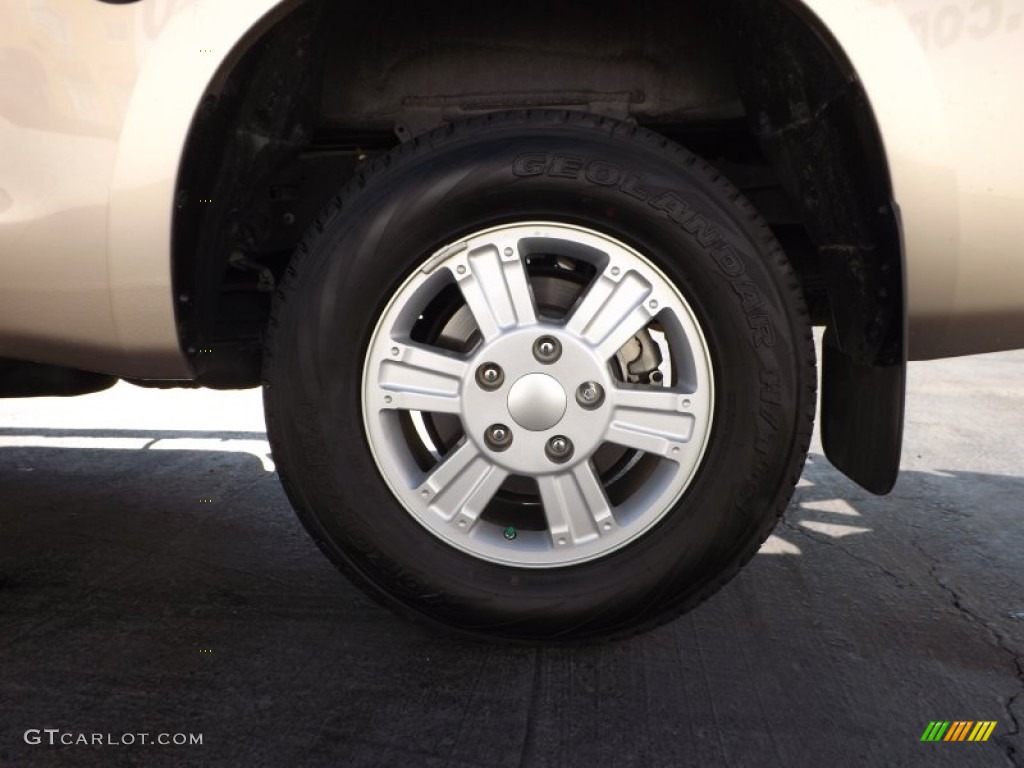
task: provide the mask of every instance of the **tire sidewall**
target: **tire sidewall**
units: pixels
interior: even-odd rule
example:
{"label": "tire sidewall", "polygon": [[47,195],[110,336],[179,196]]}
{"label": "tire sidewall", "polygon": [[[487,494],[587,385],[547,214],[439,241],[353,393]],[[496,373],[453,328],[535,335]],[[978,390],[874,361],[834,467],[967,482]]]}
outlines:
{"label": "tire sidewall", "polygon": [[[798,423],[808,408],[806,329],[780,251],[765,226],[731,187],[695,157],[650,135],[628,132],[619,123],[604,131],[581,125],[518,124],[445,135],[390,159],[358,192],[352,191],[308,244],[288,299],[281,307],[267,394],[272,436],[288,489],[304,522],[331,557],[372,591],[445,623],[521,636],[604,633],[692,605],[713,591],[756,551],[788,497],[801,438]],[[363,426],[361,388],[364,359],[375,325],[398,287],[438,249],[488,227],[526,221],[549,221],[586,227],[620,240],[648,258],[678,287],[693,311],[709,347],[715,379],[715,409],[704,459],[680,501],[645,535],[601,559],[559,568],[514,568],[484,561],[450,547],[420,525],[392,494],[373,460]]]}

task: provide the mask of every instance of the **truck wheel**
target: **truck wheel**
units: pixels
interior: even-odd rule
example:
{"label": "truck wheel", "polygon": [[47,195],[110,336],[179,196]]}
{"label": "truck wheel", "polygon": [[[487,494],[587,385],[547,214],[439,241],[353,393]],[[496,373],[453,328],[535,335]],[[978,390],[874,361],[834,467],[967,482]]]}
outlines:
{"label": "truck wheel", "polygon": [[797,281],[767,226],[733,187],[702,160],[655,134],[620,122],[578,113],[530,112],[493,115],[448,126],[398,147],[349,184],[309,233],[283,279],[270,325],[264,384],[268,430],[281,479],[300,518],[324,551],[356,584],[399,612],[463,630],[523,640],[575,641],[629,634],[661,623],[700,603],[732,577],[757,550],[786,506],[804,461],[812,429],[816,375],[809,323]]}

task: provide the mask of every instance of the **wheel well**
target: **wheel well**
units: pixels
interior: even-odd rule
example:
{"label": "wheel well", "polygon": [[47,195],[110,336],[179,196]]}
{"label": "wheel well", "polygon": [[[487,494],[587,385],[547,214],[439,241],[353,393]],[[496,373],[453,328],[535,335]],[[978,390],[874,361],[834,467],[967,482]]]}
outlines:
{"label": "wheel well", "polygon": [[196,115],[181,166],[174,223],[174,275],[181,338],[201,382],[209,386],[250,386],[258,383],[264,329],[275,284],[307,226],[368,157],[446,122],[488,111],[544,107],[595,112],[635,122],[679,142],[709,159],[741,189],[769,221],[798,272],[815,323],[829,326],[832,343],[858,365],[885,367],[904,360],[903,260],[884,152],[867,98],[849,62],[821,24],[796,0],[727,0],[713,5],[695,0],[643,0],[593,13],[593,5],[571,0],[525,0],[503,18],[492,7],[458,0],[438,5],[408,2],[347,4],[296,0],[284,3],[275,18],[244,40],[222,67]]}

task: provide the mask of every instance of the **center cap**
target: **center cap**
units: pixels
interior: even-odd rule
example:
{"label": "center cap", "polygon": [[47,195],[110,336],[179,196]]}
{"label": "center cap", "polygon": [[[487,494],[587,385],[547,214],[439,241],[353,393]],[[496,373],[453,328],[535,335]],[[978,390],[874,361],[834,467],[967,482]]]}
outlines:
{"label": "center cap", "polygon": [[552,376],[539,373],[533,373],[522,377],[510,388],[508,399],[508,410],[515,422],[527,430],[538,431],[549,429],[560,421],[566,410],[567,397],[563,388]]}

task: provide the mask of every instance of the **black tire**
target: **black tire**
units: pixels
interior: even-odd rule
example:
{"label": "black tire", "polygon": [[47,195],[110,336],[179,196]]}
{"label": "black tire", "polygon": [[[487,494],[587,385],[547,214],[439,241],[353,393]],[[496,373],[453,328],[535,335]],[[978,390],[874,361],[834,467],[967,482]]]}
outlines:
{"label": "black tire", "polygon": [[[816,390],[815,360],[808,319],[798,282],[767,225],[724,177],[688,151],[646,130],[587,114],[544,111],[496,114],[441,128],[393,150],[347,186],[313,227],[287,271],[275,303],[267,346],[264,383],[268,431],[281,479],[303,523],[327,555],[360,587],[400,613],[464,630],[520,640],[575,641],[621,636],[656,626],[697,605],[727,582],[756,552],[784,510],[801,471],[811,436]],[[706,335],[716,376],[714,422],[700,469],[679,502],[652,530],[627,546],[597,560],[559,568],[518,568],[477,559],[444,543],[416,521],[394,497],[377,469],[364,433],[360,400],[363,359],[376,321],[398,285],[438,248],[468,233],[504,223],[537,219],[570,223],[609,234],[646,255],[683,292]],[[684,200],[689,211],[684,217],[673,200]]]}

